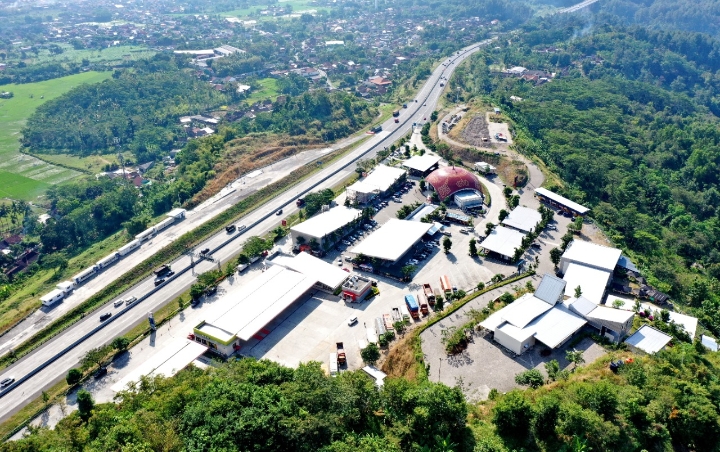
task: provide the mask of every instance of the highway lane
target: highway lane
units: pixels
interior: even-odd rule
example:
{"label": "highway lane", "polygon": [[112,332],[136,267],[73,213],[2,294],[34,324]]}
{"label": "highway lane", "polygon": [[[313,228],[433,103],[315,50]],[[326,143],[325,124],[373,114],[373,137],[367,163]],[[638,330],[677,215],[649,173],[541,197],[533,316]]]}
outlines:
{"label": "highway lane", "polygon": [[[195,275],[216,268],[216,263],[201,261],[191,270],[178,274],[155,292],[123,312],[112,307],[112,303],[90,315],[1,373],[0,379],[11,376],[19,380],[28,375],[26,381],[19,381],[3,393],[0,399],[0,420],[4,420],[31,400],[39,396],[43,390],[65,377],[66,372],[71,368],[91,349],[108,343],[113,339],[146,320],[147,312],[155,310],[187,289],[195,280]],[[481,46],[492,41],[488,40],[470,46],[447,60],[448,66],[439,65],[416,96],[417,102],[408,102],[408,108],[401,110],[400,123],[394,124],[394,118],[390,118],[383,125],[383,131],[336,162],[242,218],[237,224],[243,224],[249,227],[226,246],[212,255],[223,264],[238,252],[246,238],[252,235],[259,235],[277,226],[282,217],[273,214],[282,207],[286,215],[296,210],[294,202],[297,197],[311,191],[338,183],[355,170],[355,162],[361,158],[368,158],[407,134],[413,122],[421,123],[430,116],[436,103],[444,88],[439,86],[440,76],[449,77],[456,66]],[[223,230],[198,246],[197,249],[209,248],[213,249],[228,240],[229,236]],[[122,296],[137,295],[155,290],[152,278],[148,278]],[[113,312],[112,318],[105,323],[104,327],[70,349],[65,350],[100,326],[99,314],[107,311]],[[173,268],[179,270],[189,266],[191,259],[187,256],[183,256],[171,263]]]}

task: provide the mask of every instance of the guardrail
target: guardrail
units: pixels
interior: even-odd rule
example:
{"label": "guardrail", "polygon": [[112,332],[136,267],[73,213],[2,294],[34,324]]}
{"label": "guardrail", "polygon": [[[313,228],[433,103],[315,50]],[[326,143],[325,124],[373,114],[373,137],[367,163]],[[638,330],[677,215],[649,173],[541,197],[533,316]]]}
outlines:
{"label": "guardrail", "polygon": [[[119,318],[164,287],[166,283],[172,281],[195,266],[191,264],[179,270],[164,283],[153,288],[148,292],[138,297],[136,302],[122,310],[87,333],[20,378],[0,393],[0,399],[43,370],[76,347]],[[251,229],[275,214],[275,210],[272,210],[229,238],[211,250],[208,254],[217,252]],[[370,147],[364,152],[353,158],[346,164],[340,170],[356,162],[375,149],[383,143],[384,139]],[[337,172],[333,172],[299,193],[299,197],[305,195],[334,176]],[[469,56],[475,50],[479,49],[482,43],[478,43],[466,49],[461,55],[451,59],[453,63],[463,56]],[[407,124],[410,120],[411,115],[406,115],[406,119],[394,131],[389,133],[388,137]],[[429,98],[433,91],[432,87],[423,99],[423,104]],[[280,205],[281,209],[293,203],[295,197],[289,201]],[[415,113],[419,112],[420,102],[418,102],[418,107]],[[443,75],[446,71],[443,69],[439,75]],[[276,198],[285,194],[283,193],[276,196]],[[252,211],[244,215],[249,215]]]}

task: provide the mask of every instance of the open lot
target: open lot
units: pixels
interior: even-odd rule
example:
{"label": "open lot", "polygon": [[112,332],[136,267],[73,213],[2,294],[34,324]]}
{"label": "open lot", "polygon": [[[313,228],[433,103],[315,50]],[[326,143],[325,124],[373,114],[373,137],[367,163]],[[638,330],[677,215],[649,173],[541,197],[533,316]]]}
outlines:
{"label": "open lot", "polygon": [[88,72],[36,83],[1,85],[0,91],[11,91],[15,96],[9,99],[0,99],[0,172],[10,173],[19,177],[3,177],[3,181],[9,180],[9,184],[4,184],[1,195],[24,200],[33,200],[49,185],[57,184],[79,176],[79,172],[46,163],[36,158],[19,152],[19,141],[20,132],[28,117],[43,103],[59,96],[80,84],[100,82],[110,76],[109,72]]}

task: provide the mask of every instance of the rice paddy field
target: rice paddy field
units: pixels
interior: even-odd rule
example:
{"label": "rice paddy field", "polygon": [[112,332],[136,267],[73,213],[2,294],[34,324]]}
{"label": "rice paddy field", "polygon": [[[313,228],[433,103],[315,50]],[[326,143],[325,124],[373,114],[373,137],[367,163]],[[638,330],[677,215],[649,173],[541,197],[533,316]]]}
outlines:
{"label": "rice paddy field", "polygon": [[97,83],[110,77],[111,72],[87,72],[35,83],[0,85],[0,92],[12,92],[14,96],[8,99],[0,99],[0,197],[7,197],[20,200],[33,201],[49,187],[75,178],[82,174],[75,170],[47,163],[35,157],[20,153],[20,132],[27,119],[42,104],[67,92],[76,86],[86,83]]}

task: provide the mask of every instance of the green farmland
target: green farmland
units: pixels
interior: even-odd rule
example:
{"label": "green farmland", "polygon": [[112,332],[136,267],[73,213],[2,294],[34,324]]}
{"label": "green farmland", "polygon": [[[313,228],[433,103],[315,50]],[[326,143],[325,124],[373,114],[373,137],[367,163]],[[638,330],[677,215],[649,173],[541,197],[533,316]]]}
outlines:
{"label": "green farmland", "polygon": [[82,173],[50,164],[19,152],[19,140],[20,132],[28,117],[43,103],[65,93],[79,84],[99,82],[110,77],[110,72],[87,72],[56,79],[26,84],[0,85],[0,92],[11,91],[15,96],[9,99],[0,99],[0,181],[0,196],[29,201],[34,199],[50,185],[57,184],[76,177]]}

